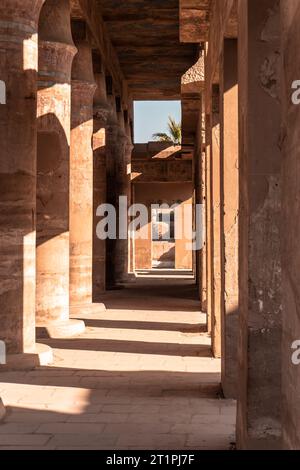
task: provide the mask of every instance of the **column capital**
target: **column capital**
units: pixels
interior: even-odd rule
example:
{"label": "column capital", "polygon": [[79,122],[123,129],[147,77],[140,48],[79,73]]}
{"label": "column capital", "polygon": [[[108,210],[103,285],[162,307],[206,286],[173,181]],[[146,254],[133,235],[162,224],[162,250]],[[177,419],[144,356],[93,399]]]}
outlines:
{"label": "column capital", "polygon": [[72,63],[77,51],[76,47],[74,45],[57,42],[43,41],[39,41],[39,70],[38,77],[39,87],[47,85],[50,86],[56,83],[70,83],[70,78]]}
{"label": "column capital", "polygon": [[107,104],[103,103],[104,104],[94,104],[93,112],[94,118],[95,121],[99,121],[99,126],[101,127],[106,125],[110,114],[110,109]]}
{"label": "column capital", "polygon": [[47,0],[41,11],[39,22],[39,81],[41,86],[46,84],[42,82],[47,82],[48,87],[56,83],[70,83],[71,69],[72,63],[77,50],[74,44],[71,31],[70,4],[69,0]]}
{"label": "column capital", "polygon": [[37,32],[37,30],[40,12],[45,0],[35,0],[34,2],[31,0],[2,0],[0,4],[0,30],[1,36],[5,36],[7,38],[15,38],[11,41],[14,42],[16,37],[20,37],[20,42],[24,36],[30,37]]}

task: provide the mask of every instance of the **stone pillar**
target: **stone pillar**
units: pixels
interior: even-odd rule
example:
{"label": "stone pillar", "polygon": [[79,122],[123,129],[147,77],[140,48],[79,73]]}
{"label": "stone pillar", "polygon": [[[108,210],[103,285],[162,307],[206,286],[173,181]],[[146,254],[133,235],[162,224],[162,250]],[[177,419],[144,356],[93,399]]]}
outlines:
{"label": "stone pillar", "polygon": [[283,449],[300,450],[300,375],[299,352],[300,348],[299,283],[299,270],[300,256],[299,247],[300,229],[299,212],[300,190],[299,183],[300,173],[299,150],[300,141],[299,128],[300,113],[299,90],[299,82],[295,88],[294,82],[300,80],[300,64],[298,58],[298,53],[300,45],[299,24],[300,17],[299,0],[281,1],[281,18],[282,82],[282,102],[283,112],[282,131],[283,153],[282,224],[282,264],[283,324],[282,349],[282,385],[283,403],[282,407],[283,439]]}
{"label": "stone pillar", "polygon": [[213,229],[212,218],[212,163],[211,140],[211,122],[210,115],[206,115],[205,120],[205,152],[206,156],[205,185],[206,211],[205,209],[206,219],[206,276],[207,284],[206,282],[207,294],[207,325],[208,333],[211,333],[212,327],[213,299],[213,263],[212,240]]}
{"label": "stone pillar", "polygon": [[221,217],[221,165],[220,142],[220,94],[219,85],[213,85],[212,93],[211,138],[211,153],[212,193],[212,226],[213,230],[212,237],[213,267],[212,287],[213,293],[212,326],[211,332],[212,334],[212,346],[214,357],[221,358],[221,321],[223,306],[222,271],[223,267],[222,248]]}
{"label": "stone pillar", "polygon": [[[116,168],[117,150],[119,134],[119,129],[116,110],[115,97],[111,94],[108,99],[109,101],[110,113],[107,126],[106,157],[107,190],[107,203],[116,207],[116,192],[117,190],[115,180],[116,182]],[[115,240],[106,239],[106,289],[113,289],[115,286],[115,263],[114,259],[115,247]]]}
{"label": "stone pillar", "polygon": [[228,398],[236,398],[237,388],[237,354],[238,332],[238,257],[239,235],[238,231],[239,203],[238,120],[238,86],[237,63],[237,39],[225,39],[220,73],[221,87],[221,197],[223,204],[221,208],[221,231],[224,237],[223,254],[224,264],[222,293],[224,300],[222,322],[222,384],[224,395]]}
{"label": "stone pillar", "polygon": [[[194,154],[193,173],[195,192],[195,204],[197,205],[202,204],[203,199],[202,188],[202,147],[203,143],[202,134],[202,130],[201,128],[202,124],[201,119],[199,119],[198,127],[196,136],[196,140]],[[203,301],[202,293],[203,269],[203,259],[204,253],[203,249],[199,250],[195,253],[195,273],[196,283],[198,291],[201,304],[201,308],[202,312],[202,299]]]}
{"label": "stone pillar", "polygon": [[71,106],[71,70],[73,59],[77,51],[73,43],[70,24],[70,7],[69,0],[47,0],[41,12],[39,27],[39,50],[38,117],[37,197],[37,289],[36,312],[37,324],[42,335],[46,333],[51,337],[59,337],[70,336],[83,332],[85,327],[83,321],[69,320],[69,177]]}
{"label": "stone pillar", "polygon": [[[205,109],[204,94],[201,97],[201,112],[198,127],[198,138],[197,136],[198,143],[197,154],[196,177],[196,191],[197,203],[202,205],[203,217],[202,224],[203,222],[205,228],[206,198],[206,163],[205,140]],[[199,289],[199,293],[201,304],[201,310],[203,313],[207,313],[207,260],[206,248],[207,249],[206,239],[204,236],[203,243],[203,247],[197,253],[197,270]]]}
{"label": "stone pillar", "polygon": [[36,153],[37,125],[36,121],[37,103],[37,81],[38,51],[37,36],[39,15],[44,0],[2,0],[0,6],[0,66],[1,80],[5,81],[6,95],[6,103],[0,105],[0,140],[1,144],[0,161],[0,269],[0,340],[5,342],[7,350],[7,367],[20,368],[46,364],[52,360],[52,354],[49,347],[35,344],[35,317],[36,245]]}
{"label": "stone pillar", "polygon": [[93,128],[93,98],[96,87],[93,71],[91,47],[85,39],[76,42],[78,53],[75,57],[73,64],[72,75],[71,152],[70,175],[70,301],[72,310],[76,307],[90,307],[92,303],[92,273],[93,251],[93,150],[92,146]]}
{"label": "stone pillar", "polygon": [[[116,194],[117,214],[121,212],[117,226],[122,219],[122,232],[128,235],[128,221],[129,223],[128,211],[131,200],[131,189],[130,172],[131,157],[133,146],[131,140],[131,138],[125,125],[123,113],[119,112],[119,130],[118,143],[116,155],[116,178],[115,182],[117,191]],[[120,232],[115,244],[114,263],[115,261],[115,281],[117,284],[121,284],[129,279],[129,243],[128,236],[126,239],[120,238]],[[127,197],[127,205],[123,207],[119,207],[119,197]],[[125,210],[128,212],[126,217]]]}
{"label": "stone pillar", "polygon": [[97,208],[102,204],[106,203],[106,127],[109,114],[109,109],[107,101],[106,91],[105,74],[100,70],[96,71],[94,67],[95,73],[95,80],[97,85],[97,89],[94,98],[94,132],[93,139],[94,161],[94,170],[93,211],[93,298],[93,302],[101,302],[102,296],[106,289],[106,242],[103,240],[99,240],[96,233],[96,229],[98,221],[96,214]]}
{"label": "stone pillar", "polygon": [[282,309],[281,286],[280,236],[281,210],[281,163],[282,159],[279,147],[280,139],[280,114],[278,73],[280,57],[278,2],[274,0],[240,0],[238,10],[239,32],[238,62],[239,70],[239,118],[240,218],[239,275],[239,309],[240,325],[238,377],[239,391],[237,429],[238,449],[269,449],[281,447],[281,325]]}

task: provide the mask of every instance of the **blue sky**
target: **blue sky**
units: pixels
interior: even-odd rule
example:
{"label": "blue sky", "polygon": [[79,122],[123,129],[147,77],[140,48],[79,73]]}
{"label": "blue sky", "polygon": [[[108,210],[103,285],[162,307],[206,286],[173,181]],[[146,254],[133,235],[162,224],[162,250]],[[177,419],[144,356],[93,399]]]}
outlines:
{"label": "blue sky", "polygon": [[181,106],[180,101],[136,101],[134,104],[134,129],[135,143],[145,143],[152,140],[152,134],[159,132],[167,132],[167,127],[168,117],[170,116],[174,117],[177,122],[181,122]]}

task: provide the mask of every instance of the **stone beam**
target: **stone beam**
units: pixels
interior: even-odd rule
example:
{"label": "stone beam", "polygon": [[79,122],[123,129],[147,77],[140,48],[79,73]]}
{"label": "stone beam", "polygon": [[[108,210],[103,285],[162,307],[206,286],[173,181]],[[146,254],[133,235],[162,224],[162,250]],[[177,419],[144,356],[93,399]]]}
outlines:
{"label": "stone beam", "polygon": [[99,6],[95,0],[71,0],[72,6],[72,17],[79,18],[81,13],[81,17],[83,17],[87,23],[92,34],[95,44],[100,52],[105,68],[111,75],[113,77],[114,85],[125,101],[127,101],[128,93],[127,83],[126,83],[119,61],[118,56],[112,44],[104,21],[102,17],[102,13]]}
{"label": "stone beam", "polygon": [[[233,18],[235,17],[236,5],[236,0],[223,0],[222,4],[222,8],[220,8],[219,0],[212,0],[210,24],[209,39],[206,53],[205,70],[205,76],[207,85],[206,89],[210,91],[210,86],[214,83],[219,82],[216,79],[216,74],[219,75],[219,61],[223,46],[224,37],[226,37],[229,29],[232,31],[234,29],[232,25],[234,24]],[[210,100],[208,98],[205,105],[209,107]],[[229,37],[234,37],[232,33]],[[210,112],[208,108],[206,112]]]}
{"label": "stone beam", "polygon": [[207,41],[209,34],[209,20],[210,12],[211,0],[180,0],[180,41],[183,43],[198,43]]}
{"label": "stone beam", "polygon": [[182,140],[184,146],[191,146],[191,151],[194,144],[196,135],[201,103],[201,94],[204,89],[204,56],[201,52],[198,60],[183,76],[181,82],[181,91],[182,113]]}

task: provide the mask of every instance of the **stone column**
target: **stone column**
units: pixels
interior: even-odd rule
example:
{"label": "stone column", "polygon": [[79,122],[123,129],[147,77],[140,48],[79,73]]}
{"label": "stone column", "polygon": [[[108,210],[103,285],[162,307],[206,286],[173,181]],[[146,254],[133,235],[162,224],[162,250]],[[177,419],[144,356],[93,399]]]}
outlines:
{"label": "stone column", "polygon": [[94,181],[93,218],[94,222],[93,227],[93,302],[101,302],[102,296],[106,289],[106,242],[103,240],[99,240],[96,233],[96,229],[98,221],[96,215],[97,207],[106,202],[106,127],[109,114],[109,109],[107,101],[106,90],[105,75],[100,69],[97,74],[95,71],[95,80],[97,85],[97,89],[94,98],[94,132],[93,139],[94,161]]}
{"label": "stone column", "polygon": [[228,398],[236,398],[237,388],[237,354],[238,332],[238,257],[239,235],[238,231],[239,203],[238,121],[238,86],[237,63],[237,39],[225,39],[220,73],[221,87],[221,197],[223,204],[221,208],[221,231],[224,237],[223,254],[224,264],[222,293],[224,300],[222,322],[222,385],[224,394]]}
{"label": "stone column", "polygon": [[37,292],[36,313],[37,322],[41,335],[47,334],[51,337],[59,337],[70,336],[83,332],[85,327],[83,321],[69,320],[69,179],[71,104],[71,70],[73,59],[77,51],[73,43],[70,24],[70,7],[69,0],[47,0],[41,12],[39,30],[38,130],[37,187]]}
{"label": "stone column", "polygon": [[[112,95],[108,97],[109,102],[110,114],[108,120],[106,146],[106,163],[107,185],[107,203],[116,207],[116,192],[117,190],[115,180],[116,182],[116,166],[115,164],[117,156],[116,151],[118,145],[119,131],[115,101],[115,97]],[[115,263],[114,258],[115,240],[106,239],[106,289],[113,289],[115,286]]]}
{"label": "stone column", "polygon": [[223,306],[222,272],[223,266],[222,247],[221,218],[221,165],[220,142],[220,94],[219,85],[213,85],[212,96],[211,149],[212,157],[211,155],[212,191],[212,225],[213,229],[212,238],[213,266],[213,283],[212,287],[213,293],[212,326],[212,346],[214,357],[221,358],[221,321]]}
{"label": "stone column", "polygon": [[[122,219],[122,229],[123,235],[128,234],[128,224],[129,220],[128,215],[128,210],[130,205],[131,197],[130,169],[131,157],[133,147],[130,135],[128,135],[128,127],[126,130],[123,113],[119,113],[119,130],[118,143],[116,155],[116,180],[115,182],[117,191],[116,194],[117,213],[122,216],[119,218],[118,225]],[[120,232],[115,244],[115,251],[114,255],[115,265],[115,281],[117,284],[121,284],[129,279],[129,243],[128,236],[126,239],[120,238]],[[127,205],[123,207],[119,207],[119,197],[127,197]],[[125,214],[125,210],[127,211],[127,215]]]}
{"label": "stone column", "polygon": [[[204,131],[205,127],[204,99],[201,95],[200,108],[201,112],[200,114],[201,118],[199,119],[197,137],[197,143],[195,167],[195,190],[196,204],[202,205],[203,215],[202,223],[205,225],[206,197],[206,155],[204,150],[205,146],[205,135]],[[201,305],[201,311],[206,314],[207,310],[207,295],[206,291],[207,287],[206,272],[206,239],[204,239],[202,248],[196,252],[197,283],[199,290],[199,294]]]}
{"label": "stone column", "polygon": [[210,115],[206,115],[205,120],[205,128],[206,132],[205,141],[206,166],[205,175],[205,190],[206,206],[205,210],[206,218],[205,222],[206,224],[206,277],[207,285],[206,283],[207,295],[207,324],[208,332],[211,333],[212,327],[213,299],[213,263],[212,240],[213,229],[212,218],[212,163],[211,140],[211,120]]}
{"label": "stone column", "polygon": [[70,172],[70,301],[73,312],[75,307],[88,308],[92,306],[92,271],[93,249],[93,150],[92,146],[93,128],[93,98],[96,87],[93,71],[91,47],[86,40],[76,41],[78,52],[73,62],[72,77],[71,157]]}
{"label": "stone column", "polygon": [[237,430],[238,449],[264,449],[281,447],[281,325],[282,309],[281,286],[280,236],[281,212],[281,154],[279,146],[280,140],[280,114],[278,73],[280,57],[278,2],[274,0],[240,0],[238,9],[239,31],[239,50],[238,54],[239,78],[239,138],[240,196],[239,303],[240,331],[238,375],[239,391]]}
{"label": "stone column", "polygon": [[299,274],[300,253],[299,249],[300,227],[299,215],[300,211],[300,189],[299,185],[300,171],[299,150],[300,142],[299,125],[300,115],[299,84],[294,84],[295,80],[300,81],[300,66],[298,55],[300,45],[299,24],[300,17],[299,0],[281,1],[281,14],[282,86],[282,105],[283,109],[282,132],[283,153],[282,208],[282,272],[283,318],[282,355],[282,385],[283,403],[282,407],[283,439],[283,449],[300,450],[300,429],[299,425],[300,419],[300,331],[299,298],[300,293]]}
{"label": "stone column", "polygon": [[35,329],[36,233],[36,154],[37,124],[36,120],[37,104],[37,81],[38,51],[37,36],[39,15],[44,0],[2,0],[0,6],[0,66],[1,80],[5,81],[6,95],[5,104],[0,104],[0,140],[1,144],[0,161],[0,269],[0,340],[5,342],[7,351],[7,367],[20,368],[46,364],[52,360],[52,354],[49,347],[35,344]]}

